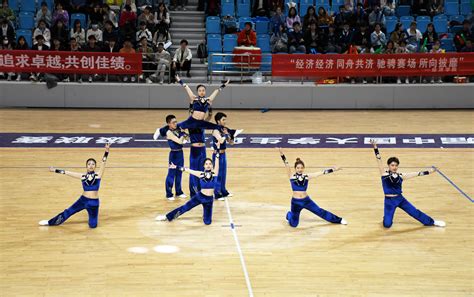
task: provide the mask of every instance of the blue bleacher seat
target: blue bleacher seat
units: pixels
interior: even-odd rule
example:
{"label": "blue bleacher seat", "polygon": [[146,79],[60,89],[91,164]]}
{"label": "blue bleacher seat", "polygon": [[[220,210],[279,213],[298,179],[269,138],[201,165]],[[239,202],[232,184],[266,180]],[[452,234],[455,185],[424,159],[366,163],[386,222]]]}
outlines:
{"label": "blue bleacher seat", "polygon": [[448,52],[452,52],[455,51],[454,43],[452,38],[443,38],[445,39],[441,39],[441,48]]}
{"label": "blue bleacher seat", "polygon": [[258,35],[257,38],[257,47],[259,47],[261,49],[262,53],[267,53],[271,52],[270,43],[270,38],[268,34],[264,34],[266,35]]}
{"label": "blue bleacher seat", "polygon": [[329,0],[315,0],[315,6],[328,5],[329,5]]}
{"label": "blue bleacher seat", "polygon": [[333,0],[332,2],[332,6],[334,7],[338,7],[342,5],[345,5],[344,0]]}
{"label": "blue bleacher seat", "polygon": [[[222,64],[214,65],[214,62],[223,62],[223,56],[212,56],[212,58],[211,57],[212,53],[209,53],[209,57],[208,61],[209,61],[208,65],[208,69],[211,70],[211,69],[215,71],[220,71],[224,68]],[[212,59],[212,63],[211,62]]]}
{"label": "blue bleacher seat", "polygon": [[460,7],[460,14],[466,16],[470,15],[473,11],[472,12],[472,7],[470,3],[471,2],[461,2]]}
{"label": "blue bleacher seat", "polygon": [[[316,8],[310,3],[308,4],[300,4],[300,14],[299,12],[300,17],[304,17],[307,14],[308,8],[313,7],[315,10]],[[316,13],[317,15],[317,12]]]}
{"label": "blue bleacher seat", "polygon": [[9,8],[10,8],[14,11],[18,11],[19,10],[19,6],[18,1],[20,0],[9,0],[8,2]]}
{"label": "blue bleacher seat", "polygon": [[458,15],[459,13],[459,3],[457,2],[451,2],[453,3],[447,2],[449,3],[445,3],[445,14],[449,16],[454,15]]}
{"label": "blue bleacher seat", "polygon": [[36,10],[36,1],[34,0],[18,0],[20,5],[20,11],[24,11],[35,12]]}
{"label": "blue bleacher seat", "polygon": [[213,16],[211,16],[206,18],[206,33],[209,34],[221,34],[221,21],[219,17]]}
{"label": "blue bleacher seat", "polygon": [[239,23],[239,30],[240,30],[244,29],[246,21],[247,22],[252,22],[252,18],[248,17],[242,17],[238,19]]}
{"label": "blue bleacher seat", "polygon": [[415,21],[414,20],[414,17],[410,16],[402,16],[401,18],[400,16],[400,21],[403,25],[405,29],[408,29],[410,26],[411,22]]}
{"label": "blue bleacher seat", "polygon": [[70,28],[74,28],[73,27],[75,20],[80,20],[82,29],[83,28],[87,28],[87,18],[85,14],[79,13],[73,13],[75,14],[71,14],[70,19]]}
{"label": "blue bleacher seat", "polygon": [[314,5],[314,0],[300,0],[300,5],[305,4]]}
{"label": "blue bleacher seat", "polygon": [[30,29],[34,28],[34,13],[29,11],[20,11],[19,14],[19,28],[24,29]]}
{"label": "blue bleacher seat", "polygon": [[255,21],[255,28],[257,35],[262,34],[268,34],[269,32],[269,25],[270,23],[268,19],[266,18],[260,18]]}
{"label": "blue bleacher seat", "polygon": [[435,29],[437,33],[444,33],[448,32],[448,20],[446,16],[444,15],[438,15],[433,18],[433,22]]}
{"label": "blue bleacher seat", "polygon": [[461,31],[463,30],[463,26],[461,25],[457,25],[455,26],[451,26],[450,28],[450,32],[454,34],[456,34]]}
{"label": "blue bleacher seat", "polygon": [[225,36],[224,34],[223,44],[223,48],[224,52],[233,52],[233,50],[237,45],[237,35],[235,34],[226,34]]}
{"label": "blue bleacher seat", "polygon": [[397,8],[397,14],[399,17],[404,16],[408,16],[410,15],[411,7],[408,5],[399,5]]}
{"label": "blue bleacher seat", "polygon": [[222,52],[222,46],[221,35],[219,34],[208,34],[207,37],[207,44],[208,52]]}
{"label": "blue bleacher seat", "polygon": [[462,24],[462,23],[465,19],[466,18],[462,15],[453,15],[449,17],[449,21],[455,21],[461,24]]}
{"label": "blue bleacher seat", "polygon": [[250,3],[238,3],[237,6],[237,17],[250,17]]}
{"label": "blue bleacher seat", "polygon": [[31,30],[23,29],[19,29],[16,31],[17,41],[20,36],[26,37],[25,38],[29,47],[31,48],[32,44],[32,32]]}
{"label": "blue bleacher seat", "polygon": [[[233,56],[223,56],[223,62],[230,63],[234,62],[233,61]],[[231,64],[227,65],[223,65],[223,68],[226,70],[235,70],[235,65]]]}
{"label": "blue bleacher seat", "polygon": [[221,0],[221,16],[228,16],[226,15],[234,16],[235,14],[235,8],[234,1],[232,0]]}
{"label": "blue bleacher seat", "polygon": [[271,71],[272,66],[271,64],[272,60],[272,56],[270,55],[262,55],[262,63],[260,69],[262,71],[268,72]]}
{"label": "blue bleacher seat", "polygon": [[398,22],[398,18],[395,16],[387,16],[386,19],[386,30],[388,34],[391,34],[395,29],[395,27]]}
{"label": "blue bleacher seat", "polygon": [[429,23],[431,23],[431,20],[429,16],[418,16],[416,19],[417,24],[417,28],[419,29],[421,33],[424,33],[426,30]]}

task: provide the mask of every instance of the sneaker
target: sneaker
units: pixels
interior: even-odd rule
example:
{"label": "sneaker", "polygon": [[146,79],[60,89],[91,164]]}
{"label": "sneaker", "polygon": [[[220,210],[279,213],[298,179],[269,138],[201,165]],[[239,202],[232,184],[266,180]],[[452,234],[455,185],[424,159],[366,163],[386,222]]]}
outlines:
{"label": "sneaker", "polygon": [[123,82],[128,82],[128,78],[126,75],[123,79]]}
{"label": "sneaker", "polygon": [[349,224],[348,223],[345,219],[341,219],[341,220],[340,224],[345,225]]}
{"label": "sneaker", "polygon": [[221,201],[225,201],[226,198],[224,197],[220,197],[215,200]]}
{"label": "sneaker", "polygon": [[401,81],[399,77],[397,80],[397,84],[401,84]]}
{"label": "sneaker", "polygon": [[160,84],[161,86],[164,82],[163,78],[162,80],[161,78],[159,82]]}
{"label": "sneaker", "polygon": [[174,196],[170,196],[172,197],[167,197],[165,198],[169,201],[174,201],[175,200]]}
{"label": "sneaker", "polygon": [[70,82],[70,80],[68,76],[67,78],[63,79],[63,82],[67,82],[66,83]]}
{"label": "sneaker", "polygon": [[164,215],[159,215],[154,219],[157,221],[166,221],[168,220],[166,216]]}
{"label": "sneaker", "polygon": [[21,75],[18,75],[16,79],[16,81],[21,81]]}
{"label": "sneaker", "polygon": [[435,83],[434,79],[431,79],[430,82],[432,84],[434,84]]}
{"label": "sneaker", "polygon": [[417,80],[415,79],[411,81],[413,82],[411,83],[416,84],[417,82]]}
{"label": "sneaker", "polygon": [[289,222],[291,218],[291,213],[289,210],[286,215],[286,220]]}
{"label": "sneaker", "polygon": [[229,192],[225,197],[233,197],[233,194]]}
{"label": "sneaker", "polygon": [[135,76],[132,76],[131,78],[131,82],[135,82],[136,80]]}
{"label": "sneaker", "polygon": [[156,78],[159,76],[155,73],[149,76],[152,78]]}
{"label": "sneaker", "polygon": [[441,227],[445,227],[446,225],[447,224],[443,221],[434,220],[436,221],[434,221],[434,226]]}
{"label": "sneaker", "polygon": [[7,81],[11,81],[12,76],[10,73],[7,77]]}
{"label": "sneaker", "polygon": [[410,83],[408,78],[406,79],[405,80],[405,84],[409,84]]}
{"label": "sneaker", "polygon": [[152,84],[153,83],[151,79],[150,78],[146,78],[146,83],[148,84]]}
{"label": "sneaker", "polygon": [[139,75],[138,79],[141,80],[145,79],[144,78],[143,74],[141,75]]}
{"label": "sneaker", "polygon": [[355,84],[355,79],[352,79],[351,82],[351,84]]}
{"label": "sneaker", "polygon": [[37,77],[33,74],[31,75],[30,75],[29,79],[32,81],[37,81]]}
{"label": "sneaker", "polygon": [[439,83],[443,83],[443,81],[444,80],[440,79],[436,82]]}
{"label": "sneaker", "polygon": [[182,199],[186,199],[187,198],[187,194],[186,196],[184,193],[180,195],[177,195],[178,198]]}
{"label": "sneaker", "polygon": [[92,83],[93,80],[91,76],[89,76],[88,81],[90,83]]}
{"label": "sneaker", "polygon": [[363,84],[367,84],[367,80],[363,79]]}
{"label": "sneaker", "polygon": [[42,220],[37,223],[41,226],[49,226],[48,220]]}

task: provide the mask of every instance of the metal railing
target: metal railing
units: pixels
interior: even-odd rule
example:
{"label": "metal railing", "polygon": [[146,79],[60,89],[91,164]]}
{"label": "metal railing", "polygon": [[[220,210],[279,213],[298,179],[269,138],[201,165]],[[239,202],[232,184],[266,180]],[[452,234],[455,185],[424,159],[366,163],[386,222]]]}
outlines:
{"label": "metal railing", "polygon": [[[240,76],[241,84],[243,81],[245,76],[251,76],[259,70],[265,78],[271,75],[271,59],[264,61],[263,57],[273,56],[270,54],[258,54],[244,53],[240,54],[226,53],[213,53],[209,55],[208,64],[209,83],[212,83],[215,75],[221,74],[225,78],[228,76]],[[225,61],[227,57],[231,57],[230,61]],[[222,57],[222,59],[218,59],[217,57]],[[255,61],[256,59],[260,61]]]}

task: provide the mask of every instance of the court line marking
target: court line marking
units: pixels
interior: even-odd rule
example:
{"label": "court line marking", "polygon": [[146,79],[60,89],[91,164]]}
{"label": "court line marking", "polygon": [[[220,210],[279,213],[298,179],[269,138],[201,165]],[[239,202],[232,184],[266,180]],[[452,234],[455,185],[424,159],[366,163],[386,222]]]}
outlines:
{"label": "court line marking", "polygon": [[433,164],[432,168],[433,168],[448,182],[462,195],[473,203],[474,203],[474,200],[460,188],[450,179],[442,172],[436,167]]}
{"label": "court line marking", "polygon": [[233,234],[234,240],[235,241],[240,260],[244,275],[248,291],[249,297],[253,297],[253,290],[251,284],[244,257],[237,234],[233,220],[228,201],[226,197],[225,202],[225,203],[229,220],[230,227]]}
{"label": "court line marking", "polygon": [[[108,169],[168,169],[168,166],[107,166]],[[229,167],[226,168],[243,169],[285,169],[281,166],[235,166]],[[0,169],[47,169],[51,166],[30,166],[27,165],[23,166],[0,166]],[[341,166],[342,169],[378,169],[378,167],[372,166],[374,167],[366,166]],[[410,166],[408,167],[402,167],[402,169],[411,169],[428,168],[430,167],[416,166]],[[305,168],[309,168],[322,169],[329,168],[332,166],[308,166]],[[86,168],[83,166],[61,166],[67,168]]]}

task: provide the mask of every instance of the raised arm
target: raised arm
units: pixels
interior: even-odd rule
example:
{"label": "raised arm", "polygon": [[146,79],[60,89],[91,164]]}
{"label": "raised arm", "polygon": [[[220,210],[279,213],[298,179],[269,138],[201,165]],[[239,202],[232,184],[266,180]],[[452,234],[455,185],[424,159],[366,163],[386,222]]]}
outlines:
{"label": "raised arm", "polygon": [[375,154],[377,162],[379,169],[380,174],[381,176],[385,175],[385,171],[381,158],[381,156],[378,149],[376,141],[372,139],[370,142],[373,146],[373,147]]}
{"label": "raised arm", "polygon": [[175,77],[177,82],[182,86],[184,87],[188,95],[191,104],[193,102],[196,97],[196,96],[193,92],[188,85],[183,82],[177,74]]}
{"label": "raised arm", "polygon": [[424,171],[416,172],[405,173],[401,173],[402,177],[404,180],[409,179],[420,176],[428,175],[436,171],[436,169],[435,168],[431,168],[429,169]]}
{"label": "raised arm", "polygon": [[311,179],[315,178],[319,176],[329,174],[343,169],[339,167],[334,167],[328,168],[323,170],[319,172],[313,173],[308,174],[308,178]]}
{"label": "raised arm", "polygon": [[209,97],[209,101],[212,102],[213,102],[218,94],[229,84],[230,80],[227,80],[226,82],[221,85],[218,89],[214,90],[212,94]]}
{"label": "raised arm", "polygon": [[220,143],[219,142],[217,143],[216,144],[218,152],[216,154],[216,158],[214,164],[214,173],[213,171],[214,176],[218,176],[219,172],[219,161],[220,155],[219,151],[220,147]]}
{"label": "raised arm", "polygon": [[292,175],[292,171],[289,165],[285,155],[284,154],[281,148],[276,148],[279,150],[280,156],[284,163],[287,170],[287,174],[290,179]]}
{"label": "raised arm", "polygon": [[75,172],[69,171],[67,171],[63,169],[58,169],[54,167],[50,167],[49,170],[51,172],[57,173],[59,174],[63,174],[74,178],[81,179],[82,179],[83,174]]}
{"label": "raised arm", "polygon": [[172,162],[169,166],[170,169],[177,169],[183,172],[186,172],[190,174],[200,178],[203,172],[190,169],[185,167],[177,166],[174,164]]}
{"label": "raised arm", "polygon": [[98,174],[98,178],[102,178],[103,175],[105,170],[107,158],[108,158],[109,151],[110,147],[110,143],[106,143],[105,146],[105,150],[104,155],[102,159],[102,163]]}

